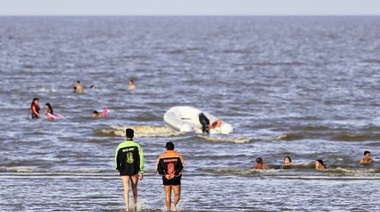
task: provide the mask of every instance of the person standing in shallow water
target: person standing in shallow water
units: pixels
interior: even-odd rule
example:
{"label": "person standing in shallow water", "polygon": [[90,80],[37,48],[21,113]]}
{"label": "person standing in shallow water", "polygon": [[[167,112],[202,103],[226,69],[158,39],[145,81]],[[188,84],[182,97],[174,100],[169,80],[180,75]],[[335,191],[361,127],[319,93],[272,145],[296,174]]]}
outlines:
{"label": "person standing in shallow water", "polygon": [[134,133],[133,129],[128,128],[126,131],[126,141],[120,143],[116,149],[115,158],[116,166],[116,170],[120,173],[124,189],[124,197],[125,201],[126,211],[129,211],[129,194],[130,184],[131,184],[133,196],[133,201],[136,207],[138,192],[137,187],[138,181],[143,179],[144,169],[144,157],[143,150],[139,144],[133,141]]}
{"label": "person standing in shallow water", "polygon": [[31,104],[31,111],[32,119],[36,119],[40,118],[40,112],[39,114],[40,109],[39,104],[39,100],[38,98],[34,98]]}
{"label": "person standing in shallow water", "polygon": [[[174,144],[171,142],[166,142],[166,151],[158,157],[156,164],[156,169],[159,174],[162,175],[162,178],[165,191],[165,203],[168,210],[177,211],[177,205],[180,200],[181,190],[181,179],[184,166],[184,158],[178,153],[174,149]],[[174,200],[172,203],[171,199],[172,189],[174,193]]]}

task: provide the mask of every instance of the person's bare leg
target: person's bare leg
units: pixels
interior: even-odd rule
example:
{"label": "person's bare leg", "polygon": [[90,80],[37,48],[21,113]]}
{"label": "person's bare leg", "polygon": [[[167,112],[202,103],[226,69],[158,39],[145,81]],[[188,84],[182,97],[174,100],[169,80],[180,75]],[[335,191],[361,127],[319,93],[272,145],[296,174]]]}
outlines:
{"label": "person's bare leg", "polygon": [[136,207],[138,192],[137,188],[138,182],[138,174],[137,174],[133,176],[131,176],[130,180],[131,178],[132,187],[133,197],[133,201],[135,205],[135,207]]}
{"label": "person's bare leg", "polygon": [[165,201],[167,209],[168,210],[170,210],[171,206],[171,192],[172,186],[168,185],[167,187],[166,185],[164,186],[165,192]]}
{"label": "person's bare leg", "polygon": [[122,176],[121,175],[124,189],[124,196],[126,208],[126,211],[129,211],[129,185],[130,177],[128,176]]}
{"label": "person's bare leg", "polygon": [[177,211],[177,207],[176,207],[179,201],[180,201],[181,189],[181,185],[176,185],[178,186],[171,186],[173,187],[174,197],[173,204],[174,208],[173,206],[172,211]]}

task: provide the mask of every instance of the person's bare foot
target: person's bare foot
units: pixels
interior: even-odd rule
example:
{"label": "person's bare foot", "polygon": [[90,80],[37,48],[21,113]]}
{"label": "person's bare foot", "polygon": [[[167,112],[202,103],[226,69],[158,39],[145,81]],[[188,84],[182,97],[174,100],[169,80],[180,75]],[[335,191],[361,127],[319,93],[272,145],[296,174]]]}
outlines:
{"label": "person's bare foot", "polygon": [[172,202],[171,207],[171,211],[177,211],[177,208],[176,207]]}

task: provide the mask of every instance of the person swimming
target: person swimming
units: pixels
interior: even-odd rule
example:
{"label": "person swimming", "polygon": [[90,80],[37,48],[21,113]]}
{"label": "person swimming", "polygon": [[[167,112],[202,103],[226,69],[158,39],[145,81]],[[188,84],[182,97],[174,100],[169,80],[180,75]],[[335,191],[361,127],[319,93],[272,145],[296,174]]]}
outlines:
{"label": "person swimming", "polygon": [[259,158],[256,158],[256,163],[257,163],[255,167],[253,168],[256,169],[267,169],[267,168],[266,164],[265,166],[263,160],[261,157],[257,157]]}
{"label": "person swimming", "polygon": [[324,160],[319,159],[315,161],[315,169],[319,170],[324,169],[326,169],[326,167],[323,161]]}
{"label": "person swimming", "polygon": [[128,90],[132,90],[137,89],[137,88],[133,80],[130,80],[129,83]]}
{"label": "person swimming", "polygon": [[285,169],[289,169],[292,165],[292,161],[290,157],[289,156],[285,156],[283,160],[283,163],[282,168]]}
{"label": "person swimming", "polygon": [[360,164],[370,164],[374,161],[371,159],[371,155],[370,151],[365,151],[364,154],[364,158],[359,161]]}
{"label": "person swimming", "polygon": [[104,116],[104,115],[99,113],[99,112],[95,110],[94,112],[93,110],[93,117],[96,118],[103,118]]}
{"label": "person swimming", "polygon": [[94,112],[93,110],[93,117],[96,118],[104,118],[108,116],[109,110],[107,109],[103,109],[103,113],[99,113],[99,112],[95,110]]}

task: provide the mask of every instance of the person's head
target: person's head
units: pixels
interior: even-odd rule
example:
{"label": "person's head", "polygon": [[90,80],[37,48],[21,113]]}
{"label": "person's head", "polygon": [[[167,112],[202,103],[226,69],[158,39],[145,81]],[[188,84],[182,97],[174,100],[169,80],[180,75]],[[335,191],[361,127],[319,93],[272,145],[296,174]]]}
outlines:
{"label": "person's head", "polygon": [[134,136],[134,130],[129,128],[127,128],[126,131],[126,137],[130,139],[132,139]]}
{"label": "person's head", "polygon": [[80,84],[80,81],[77,81],[78,84]]}
{"label": "person's head", "polygon": [[174,150],[174,143],[170,142],[167,142],[165,148],[168,150]]}
{"label": "person's head", "polygon": [[366,158],[370,158],[371,156],[371,155],[370,151],[364,151],[364,155]]}
{"label": "person's head", "polygon": [[325,164],[324,164],[323,160],[319,159],[315,161],[315,168],[318,169],[322,169],[326,168]]}
{"label": "person's head", "polygon": [[49,109],[50,113],[53,113],[53,109],[51,105],[49,104],[51,103],[47,103],[46,102],[45,107]]}
{"label": "person's head", "polygon": [[259,158],[256,158],[256,163],[259,164],[263,164],[263,159],[261,157],[257,157]]}
{"label": "person's head", "polygon": [[91,84],[90,89],[95,89],[95,87],[96,86],[92,85]]}
{"label": "person's head", "polygon": [[77,88],[75,85],[73,88],[73,92],[76,92]]}
{"label": "person's head", "polygon": [[33,104],[38,104],[39,102],[39,98],[34,98],[32,102],[32,104],[35,103]]}
{"label": "person's head", "polygon": [[95,111],[93,111],[93,117],[98,117],[99,115],[99,111],[98,113],[95,109]]}
{"label": "person's head", "polygon": [[289,156],[285,156],[284,159],[284,164],[286,165],[290,165],[292,162],[291,158]]}
{"label": "person's head", "polygon": [[133,80],[129,80],[131,81],[129,82],[131,85],[135,83],[134,82]]}

